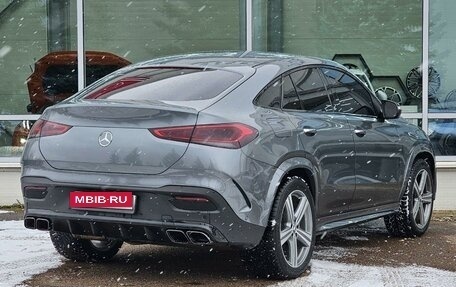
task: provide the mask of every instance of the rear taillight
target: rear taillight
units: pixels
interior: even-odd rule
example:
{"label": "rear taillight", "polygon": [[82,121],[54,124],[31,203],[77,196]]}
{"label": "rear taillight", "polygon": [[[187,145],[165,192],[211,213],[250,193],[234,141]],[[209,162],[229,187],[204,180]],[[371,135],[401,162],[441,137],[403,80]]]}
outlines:
{"label": "rear taillight", "polygon": [[222,124],[211,124],[191,126],[170,127],[164,128],[158,128],[150,129],[151,133],[158,138],[176,141],[187,142],[218,147],[234,149],[240,148],[254,140],[258,134],[257,130],[247,125],[239,123],[224,123]]}
{"label": "rear taillight", "polygon": [[67,125],[45,120],[39,119],[32,127],[29,133],[28,138],[33,138],[51,136],[63,134],[69,130],[72,126]]}

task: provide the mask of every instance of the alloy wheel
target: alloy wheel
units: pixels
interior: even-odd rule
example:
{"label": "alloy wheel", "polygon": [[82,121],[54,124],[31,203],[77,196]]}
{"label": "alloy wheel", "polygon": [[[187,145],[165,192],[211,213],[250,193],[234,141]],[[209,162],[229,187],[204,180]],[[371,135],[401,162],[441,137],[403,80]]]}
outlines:
{"label": "alloy wheel", "polygon": [[417,227],[421,229],[425,227],[430,219],[432,208],[433,195],[432,190],[431,181],[430,177],[428,173],[425,169],[421,169],[417,174],[415,178],[413,189],[413,204],[412,215]]}
{"label": "alloy wheel", "polygon": [[282,250],[282,253],[286,261],[291,267],[296,268],[303,264],[310,250],[313,234],[313,228],[312,213],[309,200],[303,192],[299,190],[295,190],[289,194],[282,209],[280,231],[280,242]]}

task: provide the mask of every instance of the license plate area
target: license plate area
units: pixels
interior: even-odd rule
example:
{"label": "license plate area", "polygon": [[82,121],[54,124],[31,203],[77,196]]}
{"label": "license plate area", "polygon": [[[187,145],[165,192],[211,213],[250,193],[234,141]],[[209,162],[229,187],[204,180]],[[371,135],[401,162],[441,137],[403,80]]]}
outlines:
{"label": "license plate area", "polygon": [[70,192],[69,203],[70,208],[75,210],[96,211],[118,213],[131,214],[135,214],[136,204],[136,196],[132,192],[128,191],[82,191],[79,190]]}

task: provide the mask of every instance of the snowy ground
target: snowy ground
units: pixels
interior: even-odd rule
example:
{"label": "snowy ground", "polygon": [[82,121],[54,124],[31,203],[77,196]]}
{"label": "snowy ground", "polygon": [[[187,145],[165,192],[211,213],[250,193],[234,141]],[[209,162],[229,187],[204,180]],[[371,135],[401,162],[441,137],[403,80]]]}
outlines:
{"label": "snowy ground", "polygon": [[308,276],[299,278],[295,280],[278,283],[276,287],[299,287],[303,286],[322,287],[334,286],[341,287],[385,287],[383,286],[400,287],[404,286],[411,287],[436,287],[452,287],[456,286],[456,273],[427,267],[417,266],[395,267],[364,266],[319,260],[312,260],[312,273]]}
{"label": "snowy ground", "polygon": [[38,274],[61,264],[61,257],[55,252],[47,232],[43,232],[25,229],[23,225],[23,221],[0,221],[0,287],[10,287],[15,286],[35,274]]}
{"label": "snowy ground", "polygon": [[[405,286],[410,287],[425,287],[429,286],[456,287],[456,273],[422,266],[413,265],[397,267],[385,266],[367,266],[337,262],[356,251],[352,248],[329,246],[318,246],[312,261],[311,274],[294,280],[282,282],[274,285],[276,287],[289,287],[308,286],[317,287],[321,286],[356,287],[366,286],[381,287]],[[0,287],[12,287],[33,276],[54,267],[58,267],[63,262],[61,257],[56,253],[50,241],[48,233],[24,229],[22,221],[0,221],[0,270]],[[370,239],[362,236],[345,236],[344,240],[364,241]],[[357,251],[369,252],[372,250],[357,249]],[[243,286],[248,286],[250,282],[246,281]],[[172,283],[172,278],[167,279]],[[151,262],[146,260],[147,264]]]}

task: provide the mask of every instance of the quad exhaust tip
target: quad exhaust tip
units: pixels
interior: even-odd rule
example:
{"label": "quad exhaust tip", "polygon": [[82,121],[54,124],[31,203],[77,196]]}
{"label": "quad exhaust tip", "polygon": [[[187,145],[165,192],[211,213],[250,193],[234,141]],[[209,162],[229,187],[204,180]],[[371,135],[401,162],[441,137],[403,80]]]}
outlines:
{"label": "quad exhaust tip", "polygon": [[189,241],[186,235],[183,231],[179,230],[167,230],[166,232],[169,238],[173,243],[184,244],[189,243]]}
{"label": "quad exhaust tip", "polygon": [[24,220],[24,226],[29,229],[36,229],[36,223],[35,218],[31,217],[26,217]]}
{"label": "quad exhaust tip", "polygon": [[211,239],[203,232],[197,231],[187,231],[186,233],[188,237],[193,244],[208,244],[212,243]]}
{"label": "quad exhaust tip", "polygon": [[210,244],[213,242],[212,241],[208,235],[203,232],[199,231],[186,231],[169,229],[169,230],[166,231],[167,235],[169,238],[173,243],[182,244],[186,244],[190,243],[198,245],[203,245]]}
{"label": "quad exhaust tip", "polygon": [[51,224],[49,219],[42,218],[26,217],[24,220],[24,226],[29,229],[35,229],[39,230],[48,231],[50,230]]}

